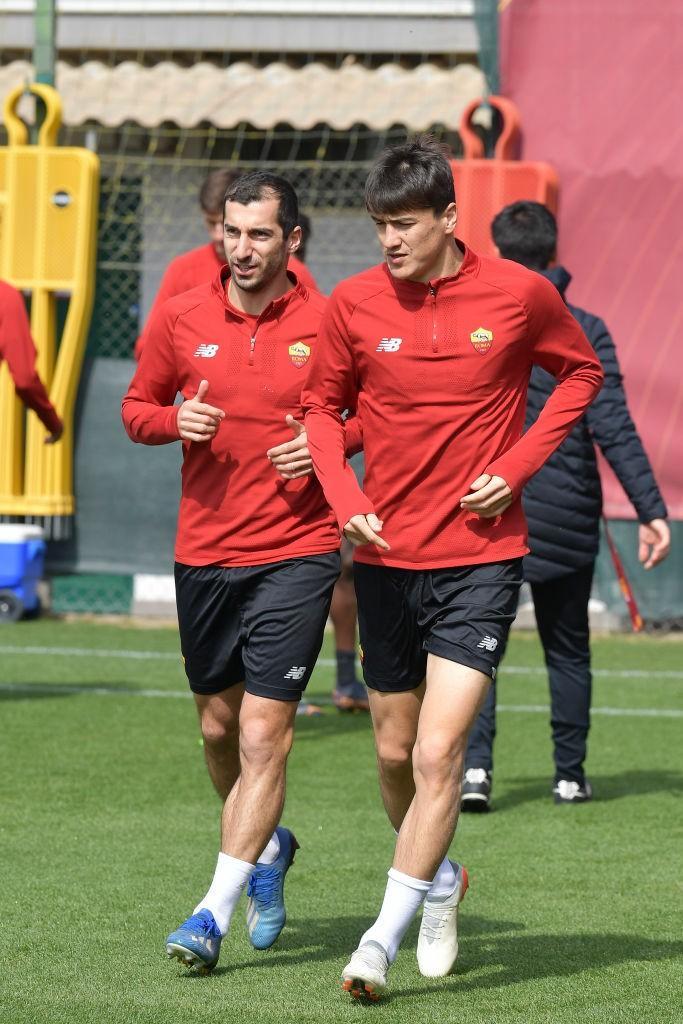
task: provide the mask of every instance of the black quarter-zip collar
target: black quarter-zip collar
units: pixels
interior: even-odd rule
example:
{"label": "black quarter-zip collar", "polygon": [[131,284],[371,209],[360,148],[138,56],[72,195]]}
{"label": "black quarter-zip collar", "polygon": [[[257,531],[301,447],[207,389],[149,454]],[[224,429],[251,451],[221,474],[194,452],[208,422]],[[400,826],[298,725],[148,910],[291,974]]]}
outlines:
{"label": "black quarter-zip collar", "polygon": [[560,264],[540,272],[545,277],[555,286],[566,303],[565,293],[571,281],[571,274]]}

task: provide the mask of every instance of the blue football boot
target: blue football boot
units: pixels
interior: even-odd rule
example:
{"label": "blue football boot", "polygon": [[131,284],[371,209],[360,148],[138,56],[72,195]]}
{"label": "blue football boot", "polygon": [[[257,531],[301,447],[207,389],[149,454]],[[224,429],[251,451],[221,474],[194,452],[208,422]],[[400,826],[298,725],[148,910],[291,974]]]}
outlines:
{"label": "blue football boot", "polygon": [[201,974],[209,973],[216,965],[219,957],[222,936],[212,913],[205,908],[188,918],[178,929],[170,934],[166,941],[166,952],[169,957],[178,959],[181,963]]}
{"label": "blue football boot", "polygon": [[276,830],[280,843],[280,853],[275,862],[269,865],[257,864],[251,875],[248,886],[247,924],[251,945],[257,949],[266,949],[273,945],[279,936],[286,922],[286,911],[284,901],[284,882],[286,873],[293,862],[295,853],[299,846],[293,834],[286,828],[278,826]]}

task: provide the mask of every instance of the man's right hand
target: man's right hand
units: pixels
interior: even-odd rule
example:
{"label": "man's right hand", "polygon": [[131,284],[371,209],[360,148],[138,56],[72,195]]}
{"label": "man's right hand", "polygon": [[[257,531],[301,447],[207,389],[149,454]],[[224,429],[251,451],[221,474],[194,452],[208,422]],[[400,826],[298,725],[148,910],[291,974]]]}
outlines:
{"label": "man's right hand", "polygon": [[224,411],[203,402],[209,390],[209,384],[207,380],[201,380],[195,398],[184,401],[179,407],[177,417],[178,431],[182,439],[199,443],[208,441],[215,436],[219,425],[226,415]]}
{"label": "man's right hand", "polygon": [[647,571],[658,564],[669,555],[671,539],[669,524],[664,519],[655,519],[650,522],[639,526],[639,560]]}
{"label": "man's right hand", "polygon": [[52,445],[57,443],[61,439],[63,432],[63,424],[58,429],[45,437],[44,442],[47,445]]}
{"label": "man's right hand", "polygon": [[384,550],[390,550],[390,545],[379,536],[384,524],[372,512],[367,515],[354,515],[344,526],[343,533],[354,546],[358,546],[371,543]]}

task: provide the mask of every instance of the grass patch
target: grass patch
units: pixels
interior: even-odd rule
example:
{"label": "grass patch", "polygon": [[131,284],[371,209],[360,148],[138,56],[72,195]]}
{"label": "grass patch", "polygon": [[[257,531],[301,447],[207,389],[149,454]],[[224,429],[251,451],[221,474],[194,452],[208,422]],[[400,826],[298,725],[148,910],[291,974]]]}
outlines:
{"label": "grass patch", "polygon": [[[584,807],[554,807],[550,797],[552,770],[547,715],[513,710],[500,713],[493,815],[463,817],[452,854],[467,863],[473,883],[461,916],[461,952],[455,976],[434,982],[420,977],[415,960],[416,926],[411,929],[391,974],[388,1001],[369,1009],[350,1004],[338,989],[339,969],[379,907],[394,840],[380,803],[368,719],[326,710],[321,718],[298,720],[284,821],[294,828],[302,847],[288,882],[288,924],[275,948],[259,954],[247,943],[242,907],[238,909],[216,973],[207,979],[189,977],[163,955],[164,936],[184,918],[207,887],[216,858],[219,807],[206,776],[192,701],[181,696],[186,690],[175,631],[44,620],[0,628],[0,706],[3,719],[0,771],[2,885],[0,891],[3,956],[0,1008],[1,1024],[186,1024],[372,1020],[416,1024],[566,1024],[681,1021],[680,861],[681,718],[594,715],[588,768],[597,799]],[[646,638],[596,638],[594,706],[618,709],[683,709],[680,644]],[[510,707],[548,703],[541,652],[536,638],[514,633],[499,688],[500,702]],[[311,682],[310,697],[330,695],[334,670],[322,664]]]}

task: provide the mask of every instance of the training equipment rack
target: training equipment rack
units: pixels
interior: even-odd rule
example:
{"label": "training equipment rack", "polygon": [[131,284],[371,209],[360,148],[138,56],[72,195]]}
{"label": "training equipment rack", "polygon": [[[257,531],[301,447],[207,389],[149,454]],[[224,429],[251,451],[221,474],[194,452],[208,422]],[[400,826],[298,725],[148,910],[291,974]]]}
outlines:
{"label": "training equipment rack", "polygon": [[[38,371],[65,429],[57,444],[45,445],[45,429],[33,411],[25,415],[22,403],[17,399],[6,364],[0,368],[0,517],[23,518],[42,523],[51,537],[67,536],[74,513],[73,472],[74,409],[94,298],[99,175],[99,160],[95,154],[83,148],[56,146],[62,115],[60,96],[51,86],[38,83],[12,90],[4,102],[3,115],[9,145],[0,148],[0,277],[30,298],[31,331],[36,345]],[[20,100],[28,91],[46,108],[35,144],[30,146],[28,128],[15,111]],[[57,299],[69,300],[63,327],[58,338]]]}

